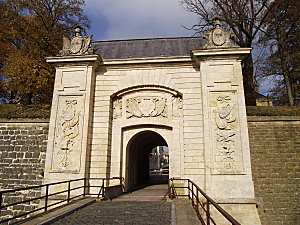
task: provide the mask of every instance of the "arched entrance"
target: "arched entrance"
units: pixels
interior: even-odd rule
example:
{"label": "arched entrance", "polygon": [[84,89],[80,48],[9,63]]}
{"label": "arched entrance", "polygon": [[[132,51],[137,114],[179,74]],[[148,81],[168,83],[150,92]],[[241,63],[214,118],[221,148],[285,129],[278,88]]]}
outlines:
{"label": "arched entrance", "polygon": [[126,179],[127,189],[131,189],[138,186],[147,184],[149,180],[149,157],[154,147],[161,146],[168,146],[166,142],[162,136],[155,132],[151,131],[142,131],[131,138],[127,146]]}

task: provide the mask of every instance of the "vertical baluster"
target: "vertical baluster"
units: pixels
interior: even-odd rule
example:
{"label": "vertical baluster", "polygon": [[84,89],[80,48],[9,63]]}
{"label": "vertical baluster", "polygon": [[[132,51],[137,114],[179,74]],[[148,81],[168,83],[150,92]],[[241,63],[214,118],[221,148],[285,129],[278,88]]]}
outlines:
{"label": "vertical baluster", "polygon": [[87,178],[83,178],[83,197],[85,197],[86,193],[86,188]]}
{"label": "vertical baluster", "polygon": [[3,195],[1,191],[0,194],[0,214],[1,216],[1,211],[2,207]]}
{"label": "vertical baluster", "polygon": [[195,204],[194,201],[194,186],[192,182],[191,188],[192,202],[193,208]]}
{"label": "vertical baluster", "polygon": [[188,179],[188,195],[189,201],[191,199],[190,194],[190,181]]}
{"label": "vertical baluster", "polygon": [[207,210],[206,214],[207,218],[207,225],[210,225],[210,209],[209,202],[207,199]]}
{"label": "vertical baluster", "polygon": [[71,181],[68,181],[68,192],[67,201],[69,204],[70,200],[70,193],[71,185]]}
{"label": "vertical baluster", "polygon": [[196,189],[196,202],[197,200],[196,204],[197,208],[196,207],[198,214],[199,212],[199,191],[200,190]]}
{"label": "vertical baluster", "polygon": [[169,198],[173,199],[171,197],[171,192],[170,183],[170,179],[168,179],[168,192]]}
{"label": "vertical baluster", "polygon": [[48,198],[49,190],[49,186],[47,183],[46,188],[45,202],[45,211],[49,210],[48,209]]}
{"label": "vertical baluster", "polygon": [[101,186],[102,192],[102,197],[104,198],[105,197],[105,193],[103,192],[105,192],[104,187],[104,179],[102,179],[102,188]]}

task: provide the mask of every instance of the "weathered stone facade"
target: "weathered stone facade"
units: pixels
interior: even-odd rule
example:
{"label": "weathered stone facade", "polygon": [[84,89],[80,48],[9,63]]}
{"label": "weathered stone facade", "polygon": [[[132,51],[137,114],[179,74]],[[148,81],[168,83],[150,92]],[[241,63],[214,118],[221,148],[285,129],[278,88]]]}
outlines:
{"label": "weathered stone facade", "polygon": [[[256,209],[251,167],[246,113],[241,63],[242,59],[251,52],[251,48],[240,48],[229,41],[230,33],[222,29],[217,20],[214,29],[206,32],[206,44],[199,38],[180,38],[118,41],[112,42],[93,42],[94,55],[85,50],[81,55],[79,50],[85,46],[84,41],[86,37],[74,36],[66,47],[78,49],[78,54],[67,53],[59,56],[48,57],[47,62],[55,66],[56,72],[45,167],[44,183],[80,178],[124,177],[125,191],[147,183],[149,176],[149,154],[155,146],[169,146],[169,176],[192,180],[214,199],[220,203],[230,204],[229,212],[241,212],[235,218],[243,224],[261,224]],[[96,180],[90,180],[91,185]]]}
{"label": "weathered stone facade", "polygon": [[251,156],[252,170],[255,192],[258,202],[258,210],[263,225],[291,225],[300,224],[300,172],[300,117],[249,117],[248,122]]}
{"label": "weathered stone facade", "polygon": [[[43,179],[48,130],[49,124],[47,120],[32,119],[10,120],[2,120],[0,122],[0,190],[19,188],[42,184]],[[28,197],[32,197],[40,195],[40,189],[30,191],[19,192],[12,195],[3,195],[3,201],[6,203],[11,203],[15,201],[25,200]],[[38,205],[38,201],[30,204],[25,204],[12,207],[8,210],[2,210],[1,215],[15,215],[20,212],[34,209]]]}

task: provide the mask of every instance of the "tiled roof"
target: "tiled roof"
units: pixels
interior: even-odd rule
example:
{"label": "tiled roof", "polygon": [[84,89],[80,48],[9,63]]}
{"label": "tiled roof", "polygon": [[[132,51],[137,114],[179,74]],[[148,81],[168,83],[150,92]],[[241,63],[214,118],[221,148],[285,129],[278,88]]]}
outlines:
{"label": "tiled roof", "polygon": [[200,49],[205,44],[203,38],[197,37],[182,37],[178,38],[163,38],[143,39],[127,40],[105,41],[96,41],[91,44],[95,52],[95,54],[99,54],[103,59],[114,59],[137,58],[149,57],[170,56],[181,56],[190,55],[190,51]]}

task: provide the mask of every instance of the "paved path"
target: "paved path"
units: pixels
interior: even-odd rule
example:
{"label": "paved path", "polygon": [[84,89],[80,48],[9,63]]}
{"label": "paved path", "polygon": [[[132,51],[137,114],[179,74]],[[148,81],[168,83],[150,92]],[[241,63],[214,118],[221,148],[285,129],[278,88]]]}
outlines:
{"label": "paved path", "polygon": [[165,197],[168,191],[168,185],[166,184],[161,184],[159,185],[155,185],[149,186],[145,188],[141,189],[131,193],[123,195],[115,199],[112,200],[114,201],[160,201],[164,200],[163,198]]}
{"label": "paved path", "polygon": [[99,224],[108,225],[112,224],[141,225],[171,225],[171,202],[162,201],[163,198],[167,191],[167,185],[153,185],[126,195],[124,195],[112,201],[98,202],[88,206],[52,224],[58,225],[79,224],[77,225],[86,224]]}
{"label": "paved path", "polygon": [[73,225],[90,224],[88,225],[96,224],[107,225],[114,224],[119,225],[124,224],[129,225],[167,225],[171,224],[171,203],[167,202],[133,202],[135,201],[121,202],[106,201],[104,202],[98,202],[84,208],[52,224],[59,225]]}

